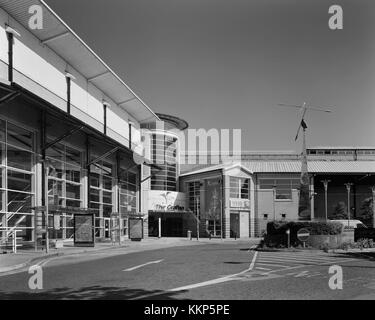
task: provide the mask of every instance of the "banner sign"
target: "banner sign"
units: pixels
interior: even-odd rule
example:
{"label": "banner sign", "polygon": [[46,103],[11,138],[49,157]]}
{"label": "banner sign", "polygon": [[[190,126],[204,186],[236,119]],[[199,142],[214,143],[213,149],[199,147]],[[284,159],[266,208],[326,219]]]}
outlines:
{"label": "banner sign", "polygon": [[95,225],[94,214],[74,214],[74,246],[88,246],[92,247],[95,246]]}
{"label": "banner sign", "polygon": [[128,222],[129,228],[129,238],[132,240],[141,240],[143,237],[143,219],[139,218],[129,218]]}
{"label": "banner sign", "polygon": [[216,219],[220,219],[221,215],[221,184],[219,179],[210,179],[205,181],[205,202],[206,200],[205,209],[205,216],[200,218]]}
{"label": "banner sign", "polygon": [[61,226],[60,222],[61,222],[60,216],[59,214],[55,214],[53,215],[54,221],[53,219],[54,223],[54,229],[56,230],[60,230]]}
{"label": "banner sign", "polygon": [[237,199],[231,198],[230,201],[230,207],[235,208],[246,209],[250,209],[250,201],[246,199]]}

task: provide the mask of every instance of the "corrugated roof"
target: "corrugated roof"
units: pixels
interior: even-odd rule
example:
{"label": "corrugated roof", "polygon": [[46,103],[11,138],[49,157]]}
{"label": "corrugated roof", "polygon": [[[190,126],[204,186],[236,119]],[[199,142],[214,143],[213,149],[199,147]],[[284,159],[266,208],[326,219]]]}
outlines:
{"label": "corrugated roof", "polygon": [[313,146],[306,149],[311,150],[317,149],[326,150],[331,150],[329,149],[336,150],[375,150],[375,146]]}
{"label": "corrugated roof", "polygon": [[[312,173],[375,173],[375,161],[308,161],[308,171]],[[301,161],[250,161],[248,162],[242,162],[242,165],[246,167],[251,171],[255,173],[297,173],[301,172]]]}
{"label": "corrugated roof", "polygon": [[[152,119],[160,120],[157,116],[129,87],[91,48],[43,1],[39,0],[0,0],[0,7],[2,8],[19,23],[28,30],[43,43],[49,47],[100,90],[115,102],[119,107],[123,109],[140,122],[146,121]],[[28,22],[30,18],[29,9],[31,5],[41,5],[43,8],[43,29],[37,29],[33,30],[28,27]]]}
{"label": "corrugated roof", "polygon": [[[243,161],[240,163],[224,164],[220,164],[212,166],[209,166],[181,174],[180,176],[186,176],[196,174],[204,173],[217,170],[226,170],[236,166],[240,166],[253,173],[301,173],[301,161]],[[375,173],[375,161],[308,161],[308,171],[311,173]]]}

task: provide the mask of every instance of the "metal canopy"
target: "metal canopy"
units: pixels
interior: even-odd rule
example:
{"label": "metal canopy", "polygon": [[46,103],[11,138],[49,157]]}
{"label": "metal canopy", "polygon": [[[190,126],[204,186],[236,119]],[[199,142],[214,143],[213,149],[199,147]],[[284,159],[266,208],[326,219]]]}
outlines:
{"label": "metal canopy", "polygon": [[[28,30],[44,44],[49,47],[68,63],[72,67],[81,74],[96,87],[104,93],[139,122],[149,121],[150,119],[161,120],[96,53],[42,0],[14,0],[10,1],[0,0],[0,6],[18,22]],[[30,30],[28,26],[30,15],[28,11],[31,5],[41,5],[43,9],[43,29]]]}

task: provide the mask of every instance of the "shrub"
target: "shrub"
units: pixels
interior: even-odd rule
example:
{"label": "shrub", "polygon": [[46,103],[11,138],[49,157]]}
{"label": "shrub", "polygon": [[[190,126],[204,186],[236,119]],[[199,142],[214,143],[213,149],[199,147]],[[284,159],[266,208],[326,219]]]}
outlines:
{"label": "shrub", "polygon": [[297,246],[302,243],[297,239],[297,233],[301,228],[305,228],[309,230],[311,235],[337,235],[342,233],[343,227],[342,223],[336,222],[314,221],[275,221],[267,223],[267,233],[264,239],[267,246],[275,246],[282,245],[287,246],[287,237],[286,232],[289,228],[290,232],[290,246]]}
{"label": "shrub", "polygon": [[280,235],[285,234],[287,229],[290,229],[291,236],[296,235],[299,229],[304,228],[308,229],[311,235],[337,235],[342,233],[343,228],[342,224],[338,222],[334,222],[316,221],[274,221],[267,224],[267,235]]}
{"label": "shrub", "polygon": [[374,243],[373,239],[359,239],[357,242],[357,246],[361,249],[373,248],[375,247],[375,243]]}
{"label": "shrub", "polygon": [[320,249],[327,253],[328,253],[330,248],[328,244],[327,243],[323,243],[325,244],[320,245]]}

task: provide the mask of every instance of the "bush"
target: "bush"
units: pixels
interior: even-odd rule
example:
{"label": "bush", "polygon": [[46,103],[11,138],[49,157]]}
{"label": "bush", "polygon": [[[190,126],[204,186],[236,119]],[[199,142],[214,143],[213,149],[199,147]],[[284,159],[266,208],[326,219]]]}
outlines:
{"label": "bush", "polygon": [[275,221],[267,223],[267,235],[278,235],[285,234],[286,230],[290,229],[291,238],[294,234],[296,236],[299,229],[304,228],[308,229],[311,235],[337,235],[342,233],[343,228],[342,224],[338,222],[312,221]]}
{"label": "bush", "polygon": [[326,243],[325,243],[321,245],[320,248],[322,250],[327,253],[328,253],[330,248],[328,244]]}
{"label": "bush", "polygon": [[287,246],[287,237],[286,232],[289,228],[290,232],[290,246],[297,246],[302,243],[297,239],[297,233],[301,228],[305,228],[309,230],[311,235],[337,235],[342,233],[343,227],[342,223],[336,222],[314,221],[275,221],[267,223],[267,233],[264,238],[266,246],[273,246],[282,245]]}
{"label": "bush", "polygon": [[373,239],[359,239],[357,242],[358,247],[361,249],[373,248],[375,247],[375,243],[374,243]]}

